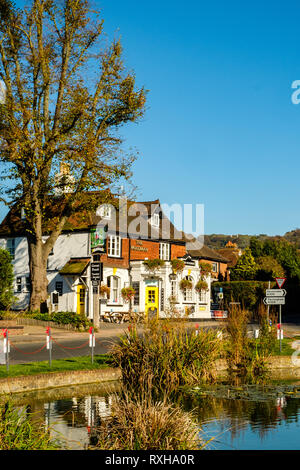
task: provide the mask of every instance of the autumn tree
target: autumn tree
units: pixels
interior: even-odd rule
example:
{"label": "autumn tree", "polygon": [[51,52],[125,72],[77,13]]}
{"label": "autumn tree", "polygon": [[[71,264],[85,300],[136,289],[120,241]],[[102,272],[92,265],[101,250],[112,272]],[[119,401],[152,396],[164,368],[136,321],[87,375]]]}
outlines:
{"label": "autumn tree", "polygon": [[[122,49],[120,41],[116,40],[108,45],[103,33],[103,23],[99,12],[92,10],[87,0],[33,0],[30,6],[21,11],[14,9],[10,1],[2,0],[0,11],[0,78],[5,86],[5,97],[0,105],[0,161],[4,163],[4,175],[9,181],[3,196],[7,203],[25,211],[26,219],[25,226],[29,252],[29,264],[32,287],[30,309],[35,310],[47,299],[47,287],[46,266],[48,256],[70,215],[83,208],[88,209],[86,195],[92,189],[98,196],[97,200],[89,198],[89,204],[99,204],[99,191],[112,187],[119,178],[129,178],[133,157],[122,154],[122,141],[117,130],[124,124],[138,121],[145,113],[145,89],[136,89],[134,74],[126,71],[122,59]],[[56,209],[55,218],[49,216],[49,206]],[[55,178],[62,163],[64,170],[60,178]]]}

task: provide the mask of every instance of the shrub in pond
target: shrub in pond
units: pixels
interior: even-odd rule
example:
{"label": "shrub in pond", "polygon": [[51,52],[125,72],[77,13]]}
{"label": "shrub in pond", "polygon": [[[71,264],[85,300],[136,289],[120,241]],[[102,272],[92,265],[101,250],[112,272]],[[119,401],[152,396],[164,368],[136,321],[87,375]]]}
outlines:
{"label": "shrub in pond", "polygon": [[222,342],[215,331],[192,328],[188,329],[185,320],[181,319],[177,321],[173,317],[163,321],[155,320],[148,322],[141,334],[137,334],[136,328],[131,326],[126,334],[121,339],[119,344],[114,347],[112,354],[114,365],[121,368],[123,383],[128,387],[135,389],[147,389],[154,388],[165,391],[171,391],[182,385],[190,385],[196,383],[200,380],[214,380],[216,373],[214,366],[216,359],[219,358],[222,346]]}
{"label": "shrub in pond", "polygon": [[131,396],[126,394],[121,396],[114,396],[111,407],[111,415],[103,420],[96,433],[97,439],[96,449],[105,450],[195,450],[203,447],[207,444],[199,438],[199,427],[195,422],[194,415],[190,412],[186,412],[174,404],[169,404],[166,400],[160,401],[155,401],[148,395],[137,401]]}
{"label": "shrub in pond", "polygon": [[43,424],[39,422],[35,422],[34,414],[28,413],[24,410],[17,409],[9,402],[0,405],[0,450],[54,450],[59,448],[59,444],[58,441],[51,439],[49,430],[46,430]]}

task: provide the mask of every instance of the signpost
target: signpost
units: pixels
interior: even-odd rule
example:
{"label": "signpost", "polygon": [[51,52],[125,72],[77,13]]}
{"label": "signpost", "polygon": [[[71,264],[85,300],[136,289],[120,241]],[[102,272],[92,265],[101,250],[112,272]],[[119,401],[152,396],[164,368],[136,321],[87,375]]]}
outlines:
{"label": "signpost", "polygon": [[285,297],[286,293],[286,290],[284,289],[267,289],[266,292],[266,296],[269,297]]}
{"label": "signpost", "polygon": [[91,280],[94,281],[101,281],[102,279],[102,273],[103,269],[102,268],[103,264],[99,262],[92,262],[91,265]]}
{"label": "signpost", "polygon": [[265,297],[263,301],[265,305],[285,305],[285,298],[283,297]]}
{"label": "signpost", "polygon": [[101,282],[103,278],[103,265],[100,261],[96,261],[91,263],[91,278],[93,289],[93,310],[94,314],[93,316],[94,326],[98,327],[99,325],[99,321],[101,313],[101,307],[99,304],[99,283],[101,287]]}
{"label": "signpost", "polygon": [[279,329],[278,336],[277,336],[280,341],[280,353],[281,351],[281,342],[283,338],[283,332],[281,329],[281,306],[286,304],[285,303],[286,290],[282,288],[286,280],[286,278],[275,278],[278,288],[279,289],[270,289],[270,282],[269,285],[269,289],[266,290],[266,296],[263,300],[264,304],[268,306],[268,312],[269,310],[269,305],[279,305]]}

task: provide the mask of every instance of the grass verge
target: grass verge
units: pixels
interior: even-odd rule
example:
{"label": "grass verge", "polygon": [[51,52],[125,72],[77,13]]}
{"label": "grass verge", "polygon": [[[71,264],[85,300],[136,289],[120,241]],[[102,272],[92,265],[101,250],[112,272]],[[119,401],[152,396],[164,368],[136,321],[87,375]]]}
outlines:
{"label": "grass verge", "polygon": [[274,350],[272,354],[274,356],[290,356],[296,351],[291,346],[292,343],[297,340],[300,340],[300,336],[297,336],[289,338],[284,338],[281,342],[281,353],[280,350],[280,341],[278,340],[276,341],[276,345]]}
{"label": "grass verge", "polygon": [[0,365],[0,378],[14,377],[19,376],[26,376],[49,373],[66,371],[89,370],[104,369],[102,368],[112,367],[110,355],[103,354],[94,356],[94,361],[92,365],[91,356],[74,357],[65,359],[53,360],[51,368],[48,361],[10,365],[8,373],[5,365]]}

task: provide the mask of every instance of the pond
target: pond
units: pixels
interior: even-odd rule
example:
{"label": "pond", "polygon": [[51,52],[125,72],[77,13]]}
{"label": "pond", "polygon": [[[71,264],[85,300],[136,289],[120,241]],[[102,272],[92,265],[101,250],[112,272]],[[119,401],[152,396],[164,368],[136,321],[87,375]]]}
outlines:
{"label": "pond", "polygon": [[[193,409],[204,439],[208,440],[212,438],[207,448],[217,450],[300,450],[300,381],[292,382],[273,382],[263,386],[229,387],[223,383],[213,387],[197,387],[192,394],[182,394],[179,400],[182,406],[187,410]],[[110,406],[113,394],[119,390],[119,383],[109,383],[101,385],[90,385],[69,387],[23,395],[14,395],[14,401],[17,406],[26,405],[29,411],[33,412],[34,419],[40,420],[51,428],[53,436],[59,438],[63,443],[64,448],[73,449],[85,449],[94,442],[94,430],[102,419],[110,413]]]}

